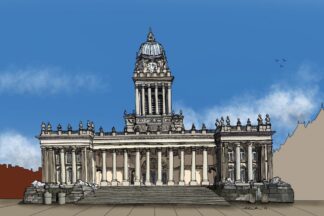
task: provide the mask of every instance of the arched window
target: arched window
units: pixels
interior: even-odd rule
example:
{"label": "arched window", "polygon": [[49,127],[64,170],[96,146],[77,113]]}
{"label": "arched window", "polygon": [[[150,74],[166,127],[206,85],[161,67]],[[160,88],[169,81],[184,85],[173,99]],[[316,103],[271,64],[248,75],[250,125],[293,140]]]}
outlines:
{"label": "arched window", "polygon": [[257,175],[258,175],[257,171],[257,167],[253,167],[253,179],[256,183],[257,181]]}
{"label": "arched window", "polygon": [[240,150],[240,159],[244,161],[245,159],[245,151],[242,147]]}
{"label": "arched window", "polygon": [[240,175],[242,182],[246,182],[246,171],[245,167],[241,167],[240,173],[241,177]]}
{"label": "arched window", "polygon": [[257,152],[255,151],[253,151],[252,155],[253,153],[253,161],[257,161]]}
{"label": "arched window", "polygon": [[234,161],[234,154],[231,148],[230,150],[229,148],[228,153],[228,159],[230,162]]}
{"label": "arched window", "polygon": [[234,181],[235,179],[234,172],[234,168],[233,167],[229,167],[228,174],[228,178],[232,180],[230,181]]}

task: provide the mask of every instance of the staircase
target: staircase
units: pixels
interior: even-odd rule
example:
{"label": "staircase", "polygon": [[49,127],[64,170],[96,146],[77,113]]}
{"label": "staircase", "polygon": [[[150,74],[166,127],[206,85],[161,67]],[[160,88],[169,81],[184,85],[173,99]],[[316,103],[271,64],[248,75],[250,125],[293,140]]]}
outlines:
{"label": "staircase", "polygon": [[200,187],[171,186],[162,186],[134,187],[136,186],[124,187],[121,186],[117,187],[102,187],[97,190],[93,193],[88,195],[83,199],[78,202],[78,204],[191,204],[228,205],[224,198],[219,196],[213,191],[205,187]]}

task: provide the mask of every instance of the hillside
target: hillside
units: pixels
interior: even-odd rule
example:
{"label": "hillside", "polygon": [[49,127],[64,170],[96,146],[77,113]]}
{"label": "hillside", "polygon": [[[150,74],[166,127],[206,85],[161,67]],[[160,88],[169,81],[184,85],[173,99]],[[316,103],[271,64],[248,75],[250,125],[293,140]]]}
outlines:
{"label": "hillside", "polygon": [[24,190],[25,192],[26,187],[30,186],[33,181],[36,180],[41,181],[42,172],[40,167],[39,170],[35,172],[18,166],[14,166],[3,164],[1,165],[0,166],[0,199],[5,198],[11,198],[9,199],[18,198],[23,198]]}
{"label": "hillside", "polygon": [[298,124],[294,132],[286,141],[277,152],[274,153],[273,163],[274,165],[274,176],[280,176],[285,181],[290,183],[294,189],[295,193],[295,200],[324,200],[324,187],[323,187],[324,171],[324,109],[322,108],[314,121],[311,122],[306,125],[302,124]]}

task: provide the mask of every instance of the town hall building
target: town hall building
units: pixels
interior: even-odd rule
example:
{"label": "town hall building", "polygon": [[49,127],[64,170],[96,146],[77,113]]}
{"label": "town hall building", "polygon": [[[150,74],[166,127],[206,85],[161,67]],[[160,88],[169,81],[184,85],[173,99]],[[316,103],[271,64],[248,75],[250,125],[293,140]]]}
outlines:
{"label": "town hall building", "polygon": [[272,136],[274,132],[271,127],[269,115],[256,117],[258,125],[252,125],[250,119],[245,122],[228,117],[221,117],[215,121],[215,127],[208,128],[203,124],[201,128],[196,128],[194,124],[189,128],[185,128],[183,122],[185,117],[182,112],[174,113],[172,107],[172,91],[174,76],[169,67],[164,48],[155,38],[151,30],[149,31],[146,41],[141,44],[136,56],[136,62],[132,78],[134,82],[135,110],[133,114],[125,111],[124,116],[125,126],[123,131],[117,131],[114,127],[107,132],[101,127],[96,130],[93,122],[81,123],[76,130],[69,124],[65,130],[60,124],[54,129],[50,123],[42,123],[41,132],[38,137],[42,153],[42,181],[45,183],[65,185],[72,185],[79,180],[108,187],[121,186],[182,186],[186,187],[197,186],[208,186],[229,183],[237,183],[262,182],[272,179]]}

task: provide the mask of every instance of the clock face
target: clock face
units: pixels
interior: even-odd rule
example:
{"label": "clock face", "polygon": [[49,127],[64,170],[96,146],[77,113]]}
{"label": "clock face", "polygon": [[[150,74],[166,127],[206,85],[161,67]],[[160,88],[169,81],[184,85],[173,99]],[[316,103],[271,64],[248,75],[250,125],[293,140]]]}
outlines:
{"label": "clock face", "polygon": [[148,65],[148,69],[151,73],[152,72],[157,69],[157,64],[154,62],[149,62]]}

